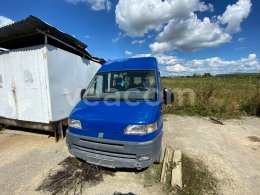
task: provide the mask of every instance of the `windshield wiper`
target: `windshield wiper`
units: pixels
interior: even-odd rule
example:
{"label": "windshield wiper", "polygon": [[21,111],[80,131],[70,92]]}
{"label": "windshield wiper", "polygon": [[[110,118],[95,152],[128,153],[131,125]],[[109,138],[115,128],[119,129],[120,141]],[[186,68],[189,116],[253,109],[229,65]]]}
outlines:
{"label": "windshield wiper", "polygon": [[83,100],[103,100],[105,98],[92,97],[84,97]]}
{"label": "windshield wiper", "polygon": [[138,101],[144,101],[144,99],[142,98],[128,98],[130,99],[125,99],[127,100],[135,102]]}
{"label": "windshield wiper", "polygon": [[109,101],[116,101],[121,99],[115,98],[104,98],[104,100]]}
{"label": "windshield wiper", "polygon": [[129,101],[134,102],[141,101],[145,101],[145,99],[141,98],[130,98],[126,99],[122,98],[106,98],[90,97],[84,97],[83,100],[93,100],[108,101]]}

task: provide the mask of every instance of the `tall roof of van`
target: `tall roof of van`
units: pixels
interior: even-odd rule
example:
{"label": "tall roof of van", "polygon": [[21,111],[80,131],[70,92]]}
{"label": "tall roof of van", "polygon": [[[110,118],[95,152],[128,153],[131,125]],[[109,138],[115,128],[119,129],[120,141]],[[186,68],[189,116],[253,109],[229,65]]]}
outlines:
{"label": "tall roof of van", "polygon": [[115,71],[130,70],[149,70],[153,69],[154,70],[158,70],[158,68],[157,61],[155,57],[141,57],[139,58],[131,58],[123,59],[108,61],[100,68],[99,72]]}

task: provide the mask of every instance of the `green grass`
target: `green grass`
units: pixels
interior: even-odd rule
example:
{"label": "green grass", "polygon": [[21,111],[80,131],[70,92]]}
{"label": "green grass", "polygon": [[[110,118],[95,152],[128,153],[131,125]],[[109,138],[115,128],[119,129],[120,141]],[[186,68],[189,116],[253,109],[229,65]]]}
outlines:
{"label": "green grass", "polygon": [[141,177],[143,177],[143,181],[144,187],[150,187],[156,184],[160,183],[160,177],[162,166],[162,164],[152,164],[150,167],[145,170],[146,171],[141,172]]}
{"label": "green grass", "polygon": [[203,162],[197,159],[195,160],[191,158],[184,154],[182,157],[182,171],[183,187],[180,192],[179,194],[183,195],[194,194],[192,195],[211,194],[218,194],[218,181],[212,174],[204,164]]}
{"label": "green grass", "polygon": [[[235,118],[246,115],[251,116],[260,116],[260,74],[256,75],[241,76],[227,77],[205,77],[175,78],[162,78],[162,84],[163,88],[172,88],[174,91],[175,99],[174,103],[163,108],[164,113],[172,113],[181,115],[200,116],[211,116],[219,118]],[[183,98],[183,105],[179,105],[180,97],[177,92],[185,90],[186,89],[192,89],[195,94],[195,99],[194,104],[191,104],[190,99],[189,93],[184,93]]]}
{"label": "green grass", "polygon": [[144,183],[144,187],[150,187],[156,185],[161,186],[163,194],[175,194],[186,195],[190,194],[194,195],[209,194],[218,194],[219,189],[218,186],[218,181],[215,176],[211,173],[203,162],[197,159],[193,159],[185,154],[182,154],[182,179],[183,185],[182,189],[171,187],[171,172],[172,168],[176,166],[174,163],[170,162],[169,168],[167,169],[166,176],[166,183],[164,184],[160,183],[160,178],[161,174],[162,166],[161,164],[153,164],[147,169],[141,173]]}

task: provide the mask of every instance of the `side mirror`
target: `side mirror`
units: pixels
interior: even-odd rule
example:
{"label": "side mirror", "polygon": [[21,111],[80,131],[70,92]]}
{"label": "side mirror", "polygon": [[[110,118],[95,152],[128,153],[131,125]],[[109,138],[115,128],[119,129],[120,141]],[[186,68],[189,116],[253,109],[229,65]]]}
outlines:
{"label": "side mirror", "polygon": [[172,104],[174,101],[174,97],[172,89],[168,88],[164,88],[163,91],[163,96],[164,104],[167,105]]}
{"label": "side mirror", "polygon": [[86,90],[87,89],[82,89],[80,93],[80,95],[81,101],[83,98],[83,96]]}

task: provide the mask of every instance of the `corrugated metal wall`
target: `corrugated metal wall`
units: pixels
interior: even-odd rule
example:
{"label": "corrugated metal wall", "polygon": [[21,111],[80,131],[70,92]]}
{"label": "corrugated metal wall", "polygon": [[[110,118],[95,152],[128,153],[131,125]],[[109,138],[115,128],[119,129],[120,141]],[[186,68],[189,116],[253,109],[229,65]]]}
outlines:
{"label": "corrugated metal wall", "polygon": [[46,123],[63,119],[67,117],[80,98],[79,93],[82,88],[86,88],[93,77],[101,65],[97,63],[87,60],[76,55],[50,45],[43,45],[41,46],[36,46],[20,49],[12,50],[12,51],[0,54],[0,117],[35,122]]}
{"label": "corrugated metal wall", "polygon": [[78,102],[80,98],[80,92],[82,88],[86,88],[98,70],[101,66],[100,64],[87,60],[81,57],[58,48],[48,45],[47,47],[48,69],[48,73],[50,89],[50,93],[52,116],[52,122],[67,117],[73,108]]}

